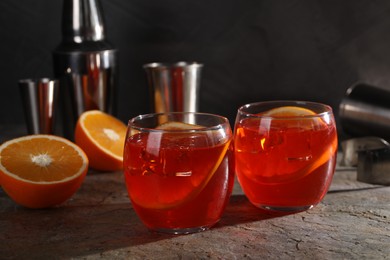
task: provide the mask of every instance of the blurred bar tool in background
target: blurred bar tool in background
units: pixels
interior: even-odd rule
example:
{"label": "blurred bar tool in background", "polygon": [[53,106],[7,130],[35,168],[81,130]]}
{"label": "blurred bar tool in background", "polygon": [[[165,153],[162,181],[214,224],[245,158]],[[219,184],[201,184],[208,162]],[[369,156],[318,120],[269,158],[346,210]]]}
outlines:
{"label": "blurred bar tool in background", "polygon": [[390,89],[382,88],[363,83],[357,83],[347,89],[345,96],[340,104],[339,111],[340,122],[343,130],[352,137],[350,139],[344,140],[341,144],[343,154],[340,165],[357,167],[357,180],[368,183],[384,185],[390,185],[390,148],[389,144],[390,140]]}
{"label": "blurred bar tool in background", "polygon": [[201,75],[203,64],[194,62],[190,63],[184,62],[178,62],[173,64],[163,63],[150,63],[143,66],[146,72],[148,81],[151,100],[151,112],[157,113],[176,112],[198,112],[199,102],[199,94]]}
{"label": "blurred bar tool in background", "polygon": [[348,134],[352,136],[375,136],[383,138],[390,142],[390,90],[373,86],[363,83],[358,83],[347,89],[345,96],[340,104],[339,115],[341,125],[343,130]]}
{"label": "blurred bar tool in background", "polygon": [[58,80],[54,80],[47,78],[36,79],[38,80],[28,79],[23,79],[18,82],[25,114],[28,134],[55,134],[55,119],[57,111],[57,105],[59,84]]}
{"label": "blurred bar tool in background", "polygon": [[99,0],[64,0],[63,6],[62,29],[62,41],[58,47],[53,51],[54,69],[56,77],[60,79],[63,125],[64,136],[73,140],[73,133],[76,121],[83,111],[97,109],[111,114],[115,114],[115,91],[117,83],[117,51],[106,40],[102,8]]}

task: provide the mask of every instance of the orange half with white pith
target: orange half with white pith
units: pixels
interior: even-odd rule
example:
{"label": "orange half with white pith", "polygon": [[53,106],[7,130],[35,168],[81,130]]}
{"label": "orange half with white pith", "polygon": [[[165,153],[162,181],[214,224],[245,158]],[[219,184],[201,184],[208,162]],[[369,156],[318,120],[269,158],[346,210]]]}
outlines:
{"label": "orange half with white pith", "polygon": [[32,135],[14,139],[3,143],[0,147],[0,182],[5,192],[17,203],[26,207],[33,208],[46,208],[61,204],[72,196],[80,188],[88,169],[88,159],[84,152],[78,146],[64,138],[48,135]]}
{"label": "orange half with white pith", "polygon": [[86,153],[89,159],[91,168],[102,171],[115,171],[123,169],[123,156],[124,144],[127,127],[123,122],[113,116],[98,110],[92,110],[83,113],[78,120],[75,131],[75,141]]}

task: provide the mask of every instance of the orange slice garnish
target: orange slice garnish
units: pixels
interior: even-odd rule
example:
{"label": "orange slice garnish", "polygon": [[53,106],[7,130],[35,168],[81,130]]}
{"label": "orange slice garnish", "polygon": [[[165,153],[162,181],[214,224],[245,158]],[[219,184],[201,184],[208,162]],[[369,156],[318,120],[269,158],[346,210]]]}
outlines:
{"label": "orange slice garnish", "polygon": [[326,124],[320,116],[316,116],[317,114],[313,111],[309,109],[301,107],[293,106],[284,106],[282,107],[277,107],[262,113],[260,115],[274,118],[275,119],[274,123],[278,125],[285,124],[291,126],[295,126],[307,129],[309,128],[316,127],[326,126]]}
{"label": "orange slice garnish", "polygon": [[287,117],[306,116],[312,116],[317,114],[313,111],[312,110],[301,107],[293,106],[284,106],[283,107],[279,107],[266,111],[268,112],[263,113],[264,116],[281,117]]}
{"label": "orange slice garnish", "polygon": [[269,176],[256,176],[256,181],[260,183],[275,184],[290,182],[295,181],[304,177],[310,174],[318,168],[326,163],[334,157],[337,151],[337,138],[334,138],[332,141],[315,159],[311,161],[307,164],[294,172],[290,174],[285,174]]}
{"label": "orange slice garnish", "polygon": [[200,129],[205,127],[199,125],[186,123],[175,121],[172,121],[164,123],[156,127],[156,129],[165,130],[183,130]]}
{"label": "orange slice garnish", "polygon": [[76,145],[64,138],[48,135],[32,135],[14,139],[3,143],[0,147],[0,182],[4,190],[15,202],[26,207],[33,208],[44,208],[54,206],[60,204],[70,198],[78,189],[83,181],[88,169],[88,159],[84,152]]}

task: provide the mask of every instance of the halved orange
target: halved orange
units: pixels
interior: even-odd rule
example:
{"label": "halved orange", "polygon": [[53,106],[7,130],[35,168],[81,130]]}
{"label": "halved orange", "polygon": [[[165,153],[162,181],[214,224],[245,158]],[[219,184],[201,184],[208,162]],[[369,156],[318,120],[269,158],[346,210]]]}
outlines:
{"label": "halved orange", "polygon": [[113,116],[98,110],[91,110],[83,113],[79,118],[76,125],[75,134],[75,143],[83,149],[89,158],[90,167],[102,171],[112,171],[121,170],[123,167],[123,156],[124,144],[127,128],[127,126],[121,121]]}
{"label": "halved orange", "polygon": [[88,169],[88,159],[84,152],[76,145],[66,139],[60,137],[48,135],[30,135],[11,140],[4,143],[0,146],[0,182],[5,192],[17,203],[26,207],[33,208],[46,208],[61,204],[72,196],[80,188]]}

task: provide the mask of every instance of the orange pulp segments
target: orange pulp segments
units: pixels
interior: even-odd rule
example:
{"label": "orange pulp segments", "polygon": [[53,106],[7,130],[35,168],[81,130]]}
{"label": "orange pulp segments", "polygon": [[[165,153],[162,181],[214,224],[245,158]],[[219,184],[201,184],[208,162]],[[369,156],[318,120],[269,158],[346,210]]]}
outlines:
{"label": "orange pulp segments", "polygon": [[75,142],[84,150],[88,157],[90,162],[90,167],[102,171],[112,171],[121,170],[123,167],[123,152],[127,126],[121,121],[110,115],[98,110],[92,110],[83,113],[78,120],[75,131]]}
{"label": "orange pulp segments", "polygon": [[48,135],[31,135],[14,139],[3,143],[0,147],[0,182],[5,192],[16,202],[21,205],[32,208],[42,208],[49,207],[60,204],[72,196],[80,186],[88,170],[88,158],[80,148],[66,139],[60,137]]}

